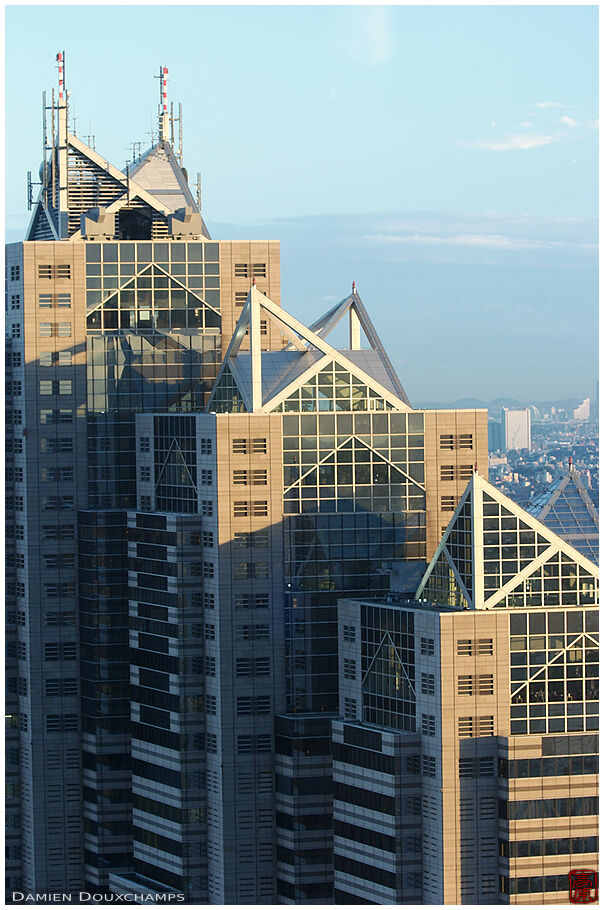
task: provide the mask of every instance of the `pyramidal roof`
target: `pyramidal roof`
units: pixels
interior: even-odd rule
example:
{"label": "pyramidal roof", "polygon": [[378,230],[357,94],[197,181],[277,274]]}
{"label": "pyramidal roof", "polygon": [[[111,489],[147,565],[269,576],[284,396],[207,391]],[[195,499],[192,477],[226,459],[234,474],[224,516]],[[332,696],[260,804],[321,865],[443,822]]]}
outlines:
{"label": "pyramidal roof", "polygon": [[[315,399],[322,394],[325,409],[329,410],[329,391],[322,392],[316,384],[318,376],[323,389],[333,375],[332,384],[339,382],[344,398],[346,375],[354,396],[358,392],[377,402],[376,407],[385,409],[412,410],[409,401],[355,288],[351,294],[310,327],[305,326],[252,285],[210,397],[208,410],[239,410],[271,412],[283,408],[285,401],[292,401],[285,409],[298,410],[293,399],[303,390],[308,395],[309,384],[315,383]],[[268,318],[278,327],[284,338],[285,348],[279,351],[261,351],[260,317]],[[337,350],[326,340],[326,336],[344,316],[348,316],[350,332],[350,350]],[[250,351],[240,351],[242,340],[249,333]],[[361,330],[370,344],[370,349],[361,349]],[[309,410],[315,409],[309,402]]]}
{"label": "pyramidal roof", "polygon": [[529,508],[528,512],[594,562],[599,563],[599,519],[598,512],[575,468],[571,466],[566,474],[533,500]]}
{"label": "pyramidal roof", "polygon": [[480,610],[497,608],[587,605],[597,603],[598,566],[551,529],[517,505],[475,472],[469,483],[417,590],[416,598],[444,606]]}
{"label": "pyramidal roof", "polygon": [[40,168],[40,188],[26,236],[27,240],[81,239],[83,218],[95,221],[101,216],[112,216],[124,209],[143,209],[157,223],[176,215],[176,221],[188,224],[187,233],[194,224],[194,236],[210,237],[188,183],[188,179],[180,163],[182,159],[182,140],[178,158],[167,139],[170,118],[167,113],[165,82],[168,68],[161,67],[161,81],[159,119],[159,140],[132,167],[123,171],[112,164],[87,143],[68,130],[68,93],[62,80],[64,70],[60,65],[58,104],[53,101],[50,128],[47,122],[47,107],[43,102],[44,159]]}

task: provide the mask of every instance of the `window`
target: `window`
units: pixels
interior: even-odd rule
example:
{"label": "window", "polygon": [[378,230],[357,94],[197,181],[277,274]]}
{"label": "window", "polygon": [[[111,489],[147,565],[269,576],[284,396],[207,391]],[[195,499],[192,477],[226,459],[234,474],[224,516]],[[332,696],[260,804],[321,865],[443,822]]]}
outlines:
{"label": "window", "polygon": [[211,486],[213,482],[212,470],[208,469],[200,469],[200,485]]}
{"label": "window", "polygon": [[454,496],[441,496],[441,511],[455,511],[456,501]]}
{"label": "window", "polygon": [[457,656],[472,656],[472,640],[457,640]]}
{"label": "window", "polygon": [[421,714],[421,733],[424,735],[435,736],[435,716],[431,715]]}
{"label": "window", "polygon": [[432,674],[421,673],[421,690],[422,694],[431,696],[435,694],[435,676]]}
{"label": "window", "polygon": [[356,718],[356,714],[357,706],[356,700],[351,698],[344,698],[344,716],[347,718]]}
{"label": "window", "polygon": [[247,297],[247,292],[235,292],[235,305],[239,307],[244,305],[246,301]]}
{"label": "window", "polygon": [[248,470],[234,470],[233,473],[233,485],[247,485],[248,481]]}
{"label": "window", "polygon": [[48,294],[39,294],[38,298],[39,302],[39,308],[52,308],[52,294]]}
{"label": "window", "polygon": [[344,625],[343,628],[343,637],[344,641],[354,642],[356,637],[356,630],[354,626]]}
{"label": "window", "polygon": [[58,337],[71,337],[72,331],[72,326],[71,322],[58,322]]}
{"label": "window", "polygon": [[268,516],[268,501],[253,501],[253,516]]}
{"label": "window", "polygon": [[254,263],[252,267],[252,271],[253,277],[257,278],[261,277],[266,279],[266,263]]}
{"label": "window", "polygon": [[139,452],[150,452],[150,437],[139,437]]}
{"label": "window", "polygon": [[459,449],[473,449],[473,434],[461,434],[459,437]]}
{"label": "window", "polygon": [[17,294],[15,295],[11,295],[11,307],[10,305],[11,310],[19,310],[20,308],[20,296],[21,295]]}
{"label": "window", "polygon": [[205,516],[213,516],[213,505],[212,501],[206,500],[201,500],[201,514]]}
{"label": "window", "polygon": [[140,495],[140,507],[141,511],[151,511],[151,497],[148,495]]}
{"label": "window", "polygon": [[58,352],[58,366],[72,366],[72,352],[63,350]]}
{"label": "window", "polygon": [[267,440],[264,438],[253,438],[252,441],[252,454],[266,454],[267,450]]}
{"label": "window", "polygon": [[140,470],[140,480],[143,482],[150,482],[151,478],[151,471],[150,466],[141,465]]}
{"label": "window", "polygon": [[455,474],[455,467],[452,465],[440,465],[440,477],[441,481],[449,481],[454,480]]}
{"label": "window", "polygon": [[10,281],[18,281],[20,277],[20,265],[11,265],[10,270]]}
{"label": "window", "polygon": [[39,337],[53,337],[53,324],[45,322],[39,324]]}
{"label": "window", "polygon": [[53,269],[51,264],[38,264],[38,278],[48,279],[52,279]]}
{"label": "window", "polygon": [[41,380],[39,384],[39,395],[53,395],[53,382],[50,380]]}
{"label": "window", "polygon": [[11,327],[11,335],[13,339],[17,339],[21,338],[21,323],[13,323]]}
{"label": "window", "polygon": [[234,273],[236,278],[247,278],[249,275],[249,267],[247,263],[236,263],[234,267]]}
{"label": "window", "polygon": [[212,656],[205,656],[205,676],[216,677],[216,658]]}
{"label": "window", "polygon": [[434,639],[431,638],[421,637],[420,642],[420,651],[422,655],[433,656],[435,652],[434,645]]}
{"label": "window", "polygon": [[343,662],[343,672],[344,678],[349,679],[356,679],[356,661],[351,659],[347,659],[345,658]]}
{"label": "window", "polygon": [[429,777],[436,777],[436,758],[433,756],[428,756],[424,755],[422,758],[422,775]]}
{"label": "window", "polygon": [[478,694],[482,696],[494,695],[494,682],[492,674],[478,675]]}
{"label": "window", "polygon": [[458,736],[461,738],[471,737],[473,734],[473,717],[460,717],[458,720]]}
{"label": "window", "polygon": [[203,546],[210,548],[214,546],[214,536],[212,532],[208,531],[202,531],[202,538]]}
{"label": "window", "polygon": [[57,295],[57,306],[60,308],[71,308],[71,293],[61,293]]}
{"label": "window", "polygon": [[493,656],[493,639],[479,639],[477,642],[477,651],[478,655],[486,655]]}
{"label": "window", "polygon": [[457,694],[461,696],[471,696],[473,693],[473,677],[470,675],[464,675],[462,676],[458,676],[457,685]]}
{"label": "window", "polygon": [[469,464],[470,465],[460,465],[458,469],[459,477],[462,480],[468,480],[472,478],[474,471],[473,465]]}
{"label": "window", "polygon": [[254,470],[252,473],[252,481],[253,485],[267,485],[267,470]]}
{"label": "window", "polygon": [[200,451],[200,455],[212,455],[212,438],[202,438],[199,443]]}
{"label": "window", "polygon": [[58,391],[60,395],[70,395],[72,392],[72,380],[58,380]]}
{"label": "window", "polygon": [[247,446],[247,439],[242,438],[233,439],[233,454],[247,454],[248,449]]}
{"label": "window", "polygon": [[440,450],[454,450],[454,436],[451,434],[440,434]]}
{"label": "window", "polygon": [[56,270],[56,277],[59,279],[70,279],[71,276],[70,271],[70,264],[57,264],[55,268]]}

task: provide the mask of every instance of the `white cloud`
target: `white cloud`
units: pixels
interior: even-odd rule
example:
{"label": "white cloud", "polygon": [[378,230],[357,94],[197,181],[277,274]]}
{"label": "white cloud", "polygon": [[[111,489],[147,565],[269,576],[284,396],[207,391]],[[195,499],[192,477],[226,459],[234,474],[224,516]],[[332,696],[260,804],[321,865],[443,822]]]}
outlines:
{"label": "white cloud", "polygon": [[531,128],[533,124],[527,120],[525,120],[521,122],[520,125],[522,128]]}
{"label": "white cloud", "polygon": [[536,107],[540,109],[558,108],[562,108],[565,106],[559,102],[548,101],[543,102],[537,102]]}
{"label": "white cloud", "polygon": [[365,50],[367,62],[377,65],[388,62],[392,58],[394,47],[394,27],[391,21],[391,14],[388,7],[375,5],[366,8],[362,23],[361,52]]}
{"label": "white cloud", "polygon": [[598,119],[579,121],[565,115],[558,121],[568,127],[576,128],[597,129],[599,124]]}
{"label": "white cloud", "polygon": [[574,127],[577,126],[577,121],[565,115],[564,116],[560,118],[559,122],[570,127]]}
{"label": "white cloud", "polygon": [[541,134],[512,134],[507,136],[496,139],[485,139],[462,143],[465,147],[495,151],[527,150],[551,144],[559,140],[556,136]]}
{"label": "white cloud", "polygon": [[543,240],[535,238],[520,237],[491,233],[487,234],[467,233],[462,233],[447,235],[422,233],[406,234],[408,235],[379,233],[366,236],[362,239],[375,242],[394,244],[407,244],[431,246],[451,246],[482,249],[520,251],[548,250],[561,248],[596,249],[596,244],[551,240]]}

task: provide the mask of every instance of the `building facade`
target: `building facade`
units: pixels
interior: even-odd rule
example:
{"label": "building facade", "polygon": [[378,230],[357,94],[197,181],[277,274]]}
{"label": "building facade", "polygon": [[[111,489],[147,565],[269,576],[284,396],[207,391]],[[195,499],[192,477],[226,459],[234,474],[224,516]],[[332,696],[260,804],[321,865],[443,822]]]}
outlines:
{"label": "building facade", "polygon": [[531,449],[531,412],[530,408],[504,408],[502,410],[501,424],[502,446],[506,451],[513,450]]}
{"label": "building facade", "polygon": [[[40,190],[25,241],[7,246],[7,846],[7,892],[182,892],[193,903],[329,903],[333,892],[331,721],[340,715],[337,598],[384,595],[393,563],[425,568],[474,470],[487,471],[486,411],[421,411],[412,408],[356,290],[309,328],[281,309],[278,241],[212,241],[182,167],[182,154],[171,147],[168,112],[159,106],[159,141],[123,173],[69,131],[66,87],[61,83],[46,138]],[[341,319],[349,321],[349,348],[337,351],[326,339]]]}
{"label": "building facade", "polygon": [[342,719],[333,722],[334,856],[336,903],[569,903],[569,872],[573,869],[597,870],[598,570],[595,564],[476,475],[472,479],[414,597],[393,593],[381,600],[343,601],[339,614]]}

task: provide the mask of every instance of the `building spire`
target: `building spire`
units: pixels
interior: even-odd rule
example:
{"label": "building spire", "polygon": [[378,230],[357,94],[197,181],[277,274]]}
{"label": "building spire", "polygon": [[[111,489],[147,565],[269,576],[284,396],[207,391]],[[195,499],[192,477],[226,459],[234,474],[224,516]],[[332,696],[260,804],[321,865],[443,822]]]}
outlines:
{"label": "building spire", "polygon": [[167,101],[167,90],[168,68],[164,66],[160,66],[159,78],[160,82],[159,122],[159,141],[168,140],[168,133],[169,119]]}

